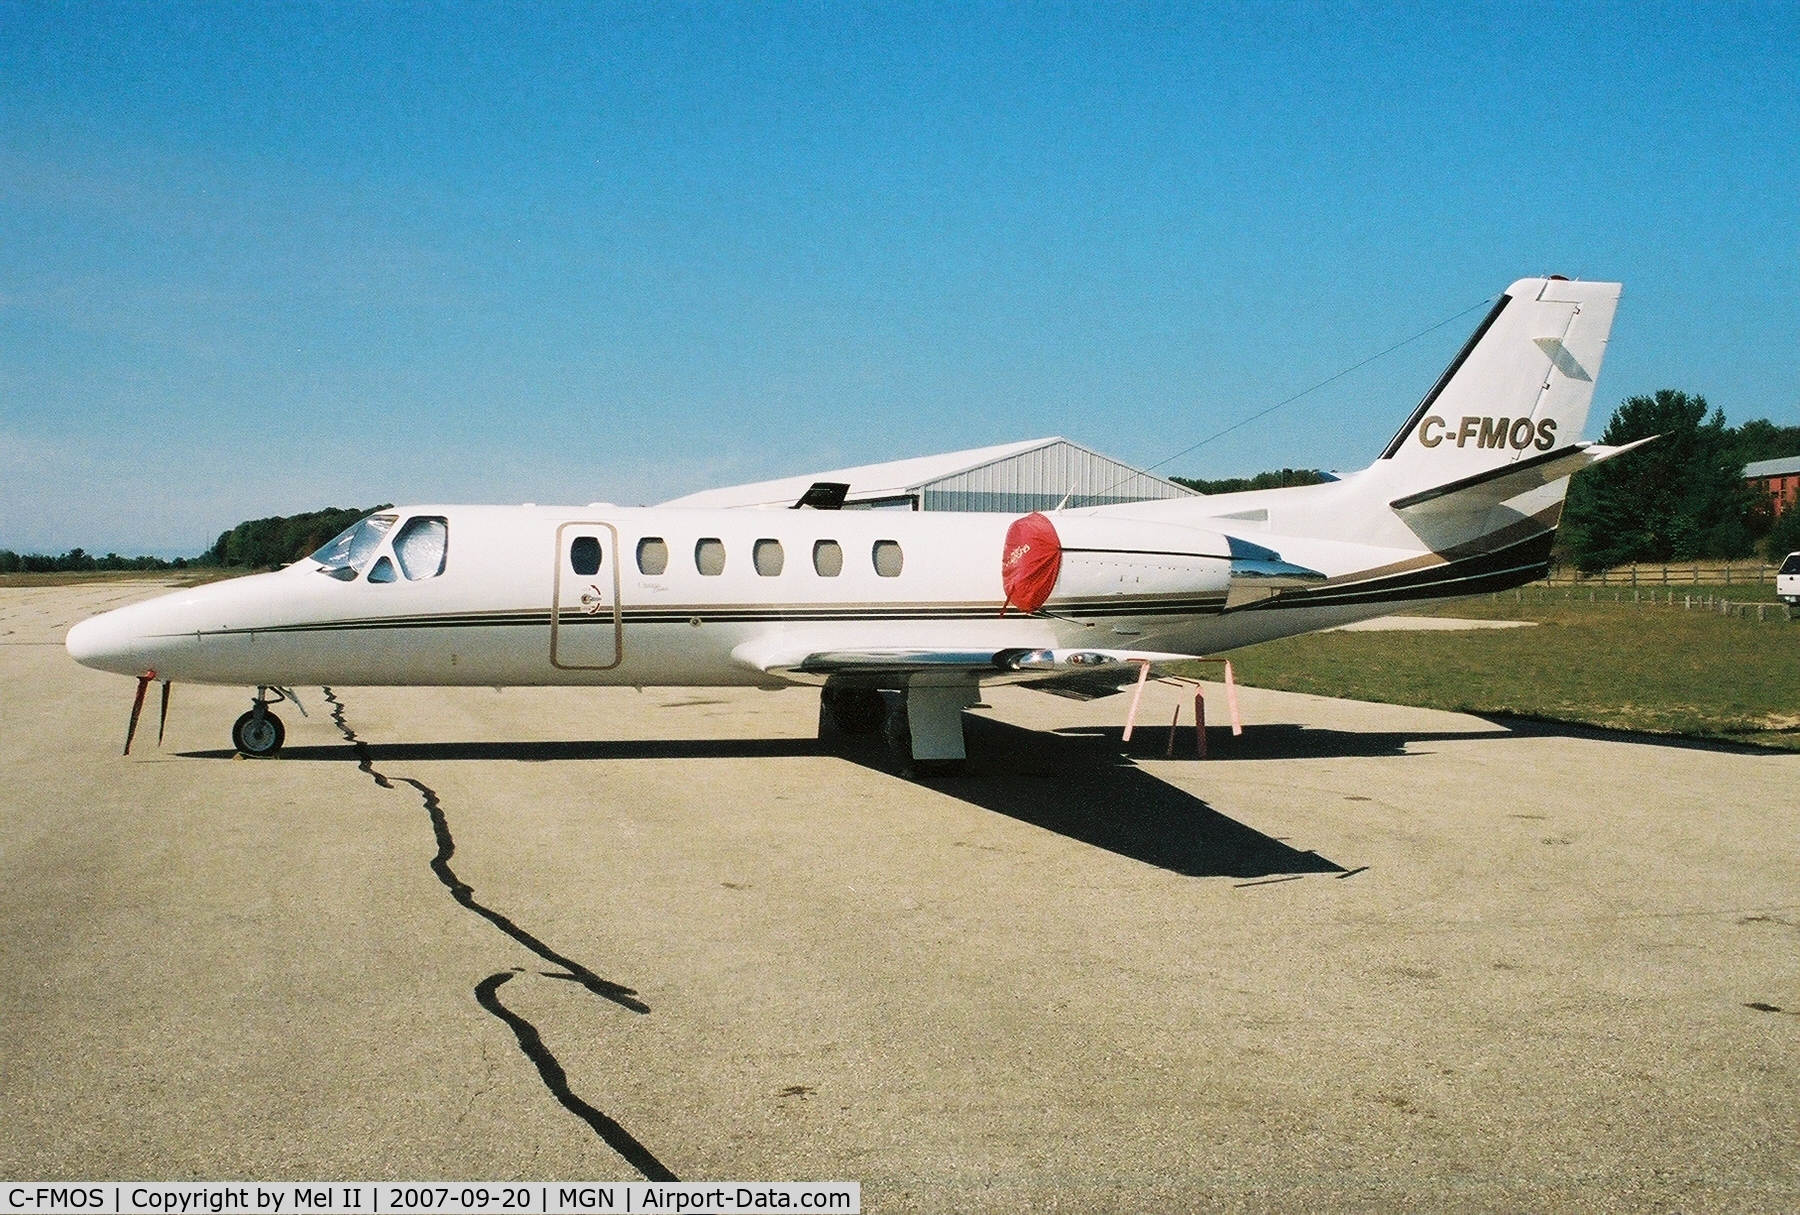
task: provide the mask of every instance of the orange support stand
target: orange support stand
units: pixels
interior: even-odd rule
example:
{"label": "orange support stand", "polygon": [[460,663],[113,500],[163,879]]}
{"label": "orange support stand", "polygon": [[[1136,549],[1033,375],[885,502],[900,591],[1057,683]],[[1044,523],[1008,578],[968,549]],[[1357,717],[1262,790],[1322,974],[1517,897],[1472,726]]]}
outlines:
{"label": "orange support stand", "polygon": [[[1165,677],[1159,681],[1179,686],[1194,685],[1196,746],[1197,758],[1208,759],[1203,686],[1200,681],[1183,676]],[[1232,734],[1239,737],[1244,733],[1237,698],[1233,666],[1228,659],[1196,659],[1201,662],[1218,662],[1224,666],[1224,684]],[[1140,671],[1123,734],[1123,741],[1129,742],[1133,735],[1150,664],[1140,661]],[[1180,706],[1178,701],[1172,720],[1165,755],[1173,759],[1175,736],[1179,728]]]}
{"label": "orange support stand", "polygon": [[139,676],[134,699],[130,714],[127,733],[122,754],[128,757],[138,723],[149,683],[156,678],[156,671],[150,670]]}
{"label": "orange support stand", "polygon": [[1133,696],[1121,742],[1129,742],[1133,735],[1136,718],[1151,665],[1148,661],[1139,661],[1140,672]]}

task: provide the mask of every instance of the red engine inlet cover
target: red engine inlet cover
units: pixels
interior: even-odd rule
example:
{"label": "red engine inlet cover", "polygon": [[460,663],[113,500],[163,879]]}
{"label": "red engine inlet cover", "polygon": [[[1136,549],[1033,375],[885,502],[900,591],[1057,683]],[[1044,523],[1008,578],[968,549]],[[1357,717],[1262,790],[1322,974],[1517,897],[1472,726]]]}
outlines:
{"label": "red engine inlet cover", "polygon": [[1003,586],[1009,603],[1028,613],[1038,611],[1049,598],[1059,576],[1062,553],[1060,540],[1053,524],[1044,514],[1034,512],[1013,522],[1006,534],[1002,565]]}

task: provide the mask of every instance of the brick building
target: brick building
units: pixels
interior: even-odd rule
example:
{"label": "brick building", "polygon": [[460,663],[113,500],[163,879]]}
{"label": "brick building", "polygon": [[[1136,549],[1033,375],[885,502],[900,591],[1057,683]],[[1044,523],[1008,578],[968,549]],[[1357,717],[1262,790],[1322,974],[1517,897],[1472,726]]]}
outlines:
{"label": "brick building", "polygon": [[1800,502],[1800,456],[1781,459],[1753,462],[1745,466],[1744,477],[1754,486],[1767,495],[1771,516],[1777,517]]}

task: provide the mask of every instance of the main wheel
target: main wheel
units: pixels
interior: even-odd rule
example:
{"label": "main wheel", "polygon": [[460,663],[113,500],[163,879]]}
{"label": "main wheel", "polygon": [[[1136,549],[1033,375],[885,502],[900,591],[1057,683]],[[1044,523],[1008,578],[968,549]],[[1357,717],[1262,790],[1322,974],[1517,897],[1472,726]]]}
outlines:
{"label": "main wheel", "polygon": [[269,758],[277,754],[285,741],[285,727],[274,713],[264,710],[259,719],[257,711],[253,709],[239,717],[232,728],[232,740],[238,752],[250,758]]}
{"label": "main wheel", "polygon": [[860,687],[826,688],[822,694],[827,709],[838,728],[846,735],[869,735],[880,729],[887,712],[885,700],[877,689]]}
{"label": "main wheel", "polygon": [[914,779],[943,778],[956,777],[966,774],[966,760],[955,759],[943,760],[915,760],[912,765]]}

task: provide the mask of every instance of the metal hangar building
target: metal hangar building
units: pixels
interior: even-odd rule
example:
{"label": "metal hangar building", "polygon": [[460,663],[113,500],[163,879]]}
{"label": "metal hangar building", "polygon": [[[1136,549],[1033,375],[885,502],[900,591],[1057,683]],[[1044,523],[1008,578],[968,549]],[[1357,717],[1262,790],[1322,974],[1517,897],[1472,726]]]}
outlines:
{"label": "metal hangar building", "polygon": [[1050,510],[1061,504],[1073,508],[1192,496],[1193,491],[1125,464],[1058,436],[1002,445],[819,472],[699,492],[662,503],[669,506],[785,509],[794,506],[814,483],[848,485],[842,508],[1011,513]]}

